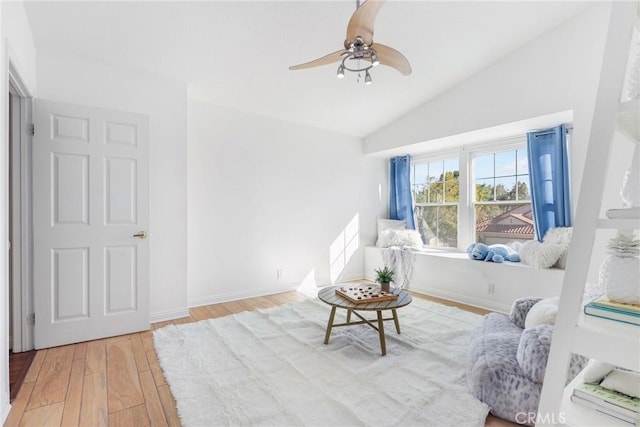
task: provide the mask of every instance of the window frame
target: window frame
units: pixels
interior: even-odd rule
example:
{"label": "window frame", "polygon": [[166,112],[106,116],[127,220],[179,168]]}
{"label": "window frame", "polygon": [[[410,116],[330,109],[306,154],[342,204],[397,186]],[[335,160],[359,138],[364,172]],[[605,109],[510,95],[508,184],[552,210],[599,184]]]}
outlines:
{"label": "window frame", "polygon": [[506,151],[526,150],[526,134],[517,136],[475,144],[463,145],[454,150],[435,151],[412,157],[412,175],[411,179],[413,192],[414,165],[447,160],[458,157],[459,179],[459,202],[427,203],[414,203],[414,213],[417,206],[458,206],[457,241],[458,247],[432,246],[438,249],[456,251],[464,250],[476,240],[476,204],[484,205],[489,204],[503,205],[507,204],[520,205],[526,203],[531,203],[531,199],[525,200],[515,200],[491,201],[476,203],[475,196],[475,183],[473,167],[473,158],[480,155]]}

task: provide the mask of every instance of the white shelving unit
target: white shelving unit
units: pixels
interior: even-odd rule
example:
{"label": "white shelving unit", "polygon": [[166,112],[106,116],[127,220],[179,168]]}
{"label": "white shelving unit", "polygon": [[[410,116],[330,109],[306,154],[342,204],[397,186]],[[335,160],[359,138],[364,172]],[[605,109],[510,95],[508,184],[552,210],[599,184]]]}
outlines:
{"label": "white shelving unit", "polygon": [[640,327],[628,324],[581,314],[573,332],[574,338],[573,351],[593,359],[601,360],[618,366],[622,366],[635,371],[640,371]]}
{"label": "white shelving unit", "polygon": [[582,382],[582,376],[580,373],[566,388],[563,393],[561,402],[562,416],[559,421],[575,427],[600,427],[625,426],[630,427],[631,425],[625,422],[617,420],[607,415],[574,403],[570,400],[573,388]]}
{"label": "white shelving unit", "polygon": [[599,219],[596,227],[600,229],[630,229],[634,230],[640,228],[640,218],[634,219]]}
{"label": "white shelving unit", "polygon": [[609,27],[601,70],[600,79],[590,132],[584,174],[574,224],[574,229],[560,300],[560,307],[557,318],[539,406],[539,425],[599,426],[629,426],[629,424],[581,405],[573,403],[570,398],[575,386],[583,380],[581,374],[565,387],[569,362],[572,352],[640,372],[640,327],[610,320],[586,316],[582,313],[582,299],[586,283],[596,229],[640,230],[640,218],[599,218],[603,190],[607,166],[614,129],[640,144],[640,100],[619,102],[630,48],[634,24],[639,18],[639,1],[628,2],[612,2]]}

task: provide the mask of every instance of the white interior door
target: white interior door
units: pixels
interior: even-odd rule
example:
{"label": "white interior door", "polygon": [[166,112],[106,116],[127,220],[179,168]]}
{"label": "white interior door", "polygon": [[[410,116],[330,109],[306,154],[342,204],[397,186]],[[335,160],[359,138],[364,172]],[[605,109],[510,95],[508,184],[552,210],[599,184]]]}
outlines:
{"label": "white interior door", "polygon": [[147,116],[36,99],[34,106],[35,131],[33,143],[33,192],[35,348],[43,348],[149,329],[149,242],[146,237],[149,221],[148,194],[148,142],[149,128]]}

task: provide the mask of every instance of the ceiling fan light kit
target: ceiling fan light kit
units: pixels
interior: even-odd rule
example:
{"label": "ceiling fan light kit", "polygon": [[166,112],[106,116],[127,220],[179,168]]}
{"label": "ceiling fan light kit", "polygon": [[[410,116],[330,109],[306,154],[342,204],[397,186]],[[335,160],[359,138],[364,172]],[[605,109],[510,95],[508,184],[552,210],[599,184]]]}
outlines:
{"label": "ceiling fan light kit", "polygon": [[345,71],[357,73],[357,79],[358,83],[365,72],[364,82],[367,86],[372,83],[372,77],[368,70],[380,64],[392,67],[404,75],[410,75],[411,67],[408,61],[399,51],[387,46],[373,43],[373,26],[377,13],[383,2],[382,0],[368,0],[363,3],[357,2],[357,7],[349,22],[347,29],[347,34],[343,49],[320,58],[309,62],[289,67],[292,70],[304,69],[340,62],[336,75],[340,80],[345,77]]}
{"label": "ceiling fan light kit", "polygon": [[[371,74],[370,76],[369,70],[379,64],[377,53],[373,48],[365,44],[362,38],[358,36],[354,42],[352,42],[348,50],[346,50],[337,71],[337,77],[341,79],[344,75],[345,70],[358,73],[358,77],[357,81],[359,81],[361,77],[361,72],[365,71],[365,84],[368,85],[372,83]],[[355,65],[350,67],[347,61],[351,61],[355,62]]]}

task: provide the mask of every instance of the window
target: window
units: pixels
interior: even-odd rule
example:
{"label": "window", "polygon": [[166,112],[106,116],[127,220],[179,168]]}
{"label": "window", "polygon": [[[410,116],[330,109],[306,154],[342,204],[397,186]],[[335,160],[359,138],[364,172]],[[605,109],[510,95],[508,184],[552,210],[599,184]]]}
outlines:
{"label": "window", "polygon": [[457,247],[459,191],[459,159],[455,157],[442,160],[414,163],[411,168],[411,184],[415,203],[416,225],[423,238],[423,242],[427,245]]}
{"label": "window", "polygon": [[513,241],[524,241],[532,239],[534,231],[529,189],[528,162],[526,148],[504,150],[472,155],[472,171],[475,193],[473,205],[475,217],[475,241],[487,244],[506,243]]}
{"label": "window", "polygon": [[411,186],[415,205],[416,227],[421,234],[425,245],[466,249],[473,241],[490,244],[532,240],[534,236],[533,214],[531,207],[527,149],[525,138],[520,137],[461,148],[454,152],[440,153],[432,156],[413,157],[411,167]]}

